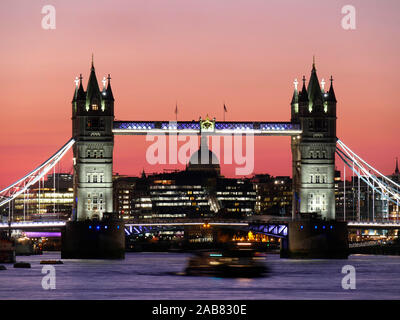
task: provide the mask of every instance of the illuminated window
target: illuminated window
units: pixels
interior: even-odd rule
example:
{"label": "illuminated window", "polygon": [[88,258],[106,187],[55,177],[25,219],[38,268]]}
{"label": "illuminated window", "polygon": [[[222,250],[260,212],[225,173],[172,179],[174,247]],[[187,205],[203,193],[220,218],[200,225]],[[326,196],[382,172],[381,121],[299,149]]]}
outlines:
{"label": "illuminated window", "polygon": [[98,105],[96,104],[92,104],[92,110],[97,111],[98,109]]}

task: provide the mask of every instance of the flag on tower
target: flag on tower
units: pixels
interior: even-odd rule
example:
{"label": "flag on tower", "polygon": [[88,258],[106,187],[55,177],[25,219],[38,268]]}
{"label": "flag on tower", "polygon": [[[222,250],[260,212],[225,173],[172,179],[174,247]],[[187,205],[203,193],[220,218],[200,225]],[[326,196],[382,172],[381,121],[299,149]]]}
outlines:
{"label": "flag on tower", "polygon": [[224,122],[225,120],[225,114],[227,111],[226,105],[225,104],[223,105],[224,111]]}
{"label": "flag on tower", "polygon": [[178,111],[177,102],[176,104],[175,113],[176,117],[176,121],[177,121],[177,117]]}

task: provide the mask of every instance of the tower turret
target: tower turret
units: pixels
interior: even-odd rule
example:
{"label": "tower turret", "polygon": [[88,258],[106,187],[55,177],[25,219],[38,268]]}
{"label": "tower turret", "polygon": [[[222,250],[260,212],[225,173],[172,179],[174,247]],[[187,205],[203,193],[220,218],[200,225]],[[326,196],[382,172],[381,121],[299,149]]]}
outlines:
{"label": "tower turret", "polygon": [[296,122],[298,121],[299,105],[299,101],[298,86],[298,82],[296,78],[293,83],[294,83],[294,90],[291,102],[291,120],[292,122]]}
{"label": "tower turret", "polygon": [[333,86],[333,78],[331,75],[330,80],[330,88],[328,92],[324,95],[325,99],[326,110],[325,110],[328,114],[329,116],[337,118],[336,117],[336,104],[337,102]]}
{"label": "tower turret", "polygon": [[323,100],[322,91],[319,83],[317,74],[315,66],[315,62],[313,62],[313,64],[310,78],[307,89],[309,102],[309,111],[312,112],[321,112],[323,108]]}
{"label": "tower turret", "polygon": [[[107,87],[104,83],[104,85],[102,93],[102,107],[103,107],[106,114],[114,114],[114,100],[113,93],[111,87],[111,79],[110,74],[108,74],[107,81]],[[105,81],[105,80],[106,79],[102,80]]]}
{"label": "tower turret", "polygon": [[101,99],[101,95],[96,75],[94,65],[92,60],[92,63],[91,70],[87,86],[86,95],[86,107],[87,111],[91,110],[93,111],[97,111],[100,109]]}
{"label": "tower turret", "polygon": [[306,79],[304,75],[303,74],[302,83],[303,81],[302,89],[299,95],[299,114],[300,116],[304,115],[303,116],[309,113],[309,109],[308,107],[309,103],[308,94],[305,83],[306,81]]}

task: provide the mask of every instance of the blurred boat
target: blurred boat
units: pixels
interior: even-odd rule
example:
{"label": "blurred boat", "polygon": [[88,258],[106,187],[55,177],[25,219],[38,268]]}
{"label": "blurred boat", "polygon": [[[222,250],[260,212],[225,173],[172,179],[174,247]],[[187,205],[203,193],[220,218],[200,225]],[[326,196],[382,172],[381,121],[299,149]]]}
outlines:
{"label": "blurred boat", "polygon": [[268,270],[265,264],[265,254],[260,253],[250,248],[232,248],[232,249],[217,251],[200,251],[196,253],[194,257],[191,257],[185,270],[186,275],[199,276],[233,277],[231,278],[240,277],[248,278],[255,277],[260,277],[266,274]]}

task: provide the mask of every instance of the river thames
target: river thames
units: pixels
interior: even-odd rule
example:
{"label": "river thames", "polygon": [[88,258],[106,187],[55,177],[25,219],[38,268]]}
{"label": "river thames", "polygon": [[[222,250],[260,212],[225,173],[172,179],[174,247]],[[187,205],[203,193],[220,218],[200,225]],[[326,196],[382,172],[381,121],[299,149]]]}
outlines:
{"label": "river thames", "polygon": [[[31,263],[32,269],[14,269],[12,264],[5,264],[7,270],[0,271],[0,299],[131,299],[156,300],[171,299],[178,300],[192,299],[197,300],[206,299],[221,300],[276,299],[400,299],[400,256],[351,255],[348,260],[297,260],[281,259],[275,254],[268,255],[266,260],[269,271],[266,277],[251,279],[234,279],[175,275],[184,271],[190,253],[126,253],[126,260],[63,260],[64,264],[54,266],[56,271],[56,290],[44,290],[41,285],[43,276],[40,260],[60,259],[60,252],[46,252],[42,255],[32,256],[18,256],[17,260]],[[341,283],[344,276],[341,272],[344,265],[353,265],[356,271],[356,290],[343,290]]]}

